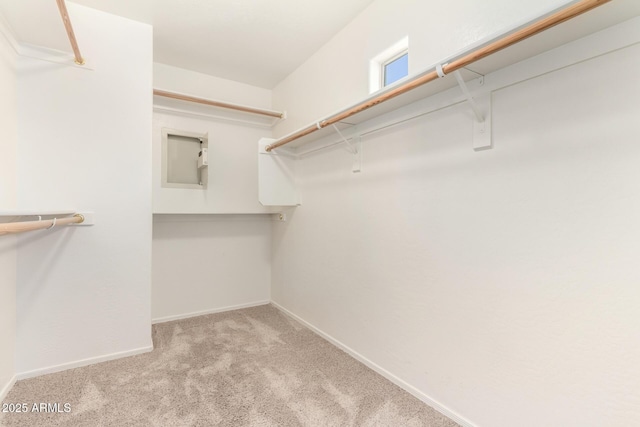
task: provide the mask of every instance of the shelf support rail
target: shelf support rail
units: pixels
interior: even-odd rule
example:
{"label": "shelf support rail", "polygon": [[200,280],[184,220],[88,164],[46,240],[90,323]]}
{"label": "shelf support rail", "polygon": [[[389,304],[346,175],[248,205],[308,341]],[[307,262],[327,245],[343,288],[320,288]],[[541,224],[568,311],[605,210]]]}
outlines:
{"label": "shelf support rail", "polygon": [[0,235],[15,234],[30,231],[46,229],[51,229],[58,226],[76,224],[81,224],[85,222],[85,218],[83,214],[77,213],[71,217],[61,218],[55,218],[47,220],[41,220],[41,215],[37,221],[31,221],[8,223],[0,224]]}
{"label": "shelf support rail", "polygon": [[301,138],[329,125],[343,121],[347,118],[366,110],[376,105],[396,97],[437,79],[443,74],[449,74],[526,39],[611,1],[612,0],[579,0],[550,15],[544,17],[528,25],[487,44],[472,50],[444,65],[441,65],[432,71],[418,76],[392,89],[360,103],[352,107],[318,122],[316,125],[309,126],[282,138],[265,147],[267,152]]}

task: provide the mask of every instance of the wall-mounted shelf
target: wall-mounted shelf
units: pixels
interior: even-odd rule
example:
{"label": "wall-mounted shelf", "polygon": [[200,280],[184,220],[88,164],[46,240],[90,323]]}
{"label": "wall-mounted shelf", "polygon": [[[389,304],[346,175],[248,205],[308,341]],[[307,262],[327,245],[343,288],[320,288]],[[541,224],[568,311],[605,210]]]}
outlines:
{"label": "wall-mounted shelf", "polygon": [[[640,37],[634,29],[640,12],[640,3],[636,0],[577,0],[565,6],[486,39],[446,59],[427,71],[399,82],[374,94],[362,101],[278,139],[262,138],[258,144],[259,200],[264,206],[295,206],[301,203],[296,178],[299,158],[339,144],[354,156],[352,172],[362,172],[362,137],[382,129],[420,117],[430,112],[466,101],[469,108],[469,116],[473,121],[472,148],[477,151],[491,148],[491,92],[516,83],[512,78],[528,79],[584,60],[636,42]],[[608,43],[587,36],[611,28],[603,32],[616,35]],[[300,148],[315,141],[322,142],[307,148]],[[333,142],[318,141],[333,136]],[[388,113],[383,120],[371,120]],[[350,126],[350,131],[341,131]]]}
{"label": "wall-mounted shelf", "polygon": [[161,113],[208,119],[209,120],[218,120],[260,127],[270,128],[279,121],[286,118],[286,114],[283,112],[237,104],[230,103],[222,101],[197,97],[192,95],[168,91],[161,89],[154,89],[154,111]]}
{"label": "wall-mounted shelf", "polygon": [[75,209],[43,209],[39,210],[35,209],[16,209],[12,210],[0,210],[0,222],[12,222],[17,219],[25,217],[38,217],[63,216],[72,215],[78,211]]}
{"label": "wall-mounted shelf", "polygon": [[[490,55],[460,69],[461,77],[466,81],[488,74],[604,29],[633,18],[640,14],[640,3],[636,0],[614,0],[598,7]],[[442,77],[400,95],[377,104],[338,122],[340,128],[358,124],[398,109],[404,106],[445,91],[459,85],[452,73]],[[276,145],[307,129],[317,127],[313,132],[295,139],[283,146],[295,153],[299,147],[334,134],[336,130],[331,126],[322,127],[322,123],[379,97],[410,81],[414,81],[434,72],[436,65],[427,70],[373,94],[362,101],[316,121],[302,128],[273,141],[270,145]],[[560,10],[556,9],[540,17],[532,19],[489,37],[448,58],[439,61],[437,65],[450,63],[463,56],[487,46],[543,19]],[[579,0],[568,4],[582,3]]]}
{"label": "wall-mounted shelf", "polygon": [[40,219],[45,220],[56,218],[69,217],[76,214],[80,214],[84,217],[82,225],[94,225],[94,212],[86,211],[79,211],[75,209],[13,209],[11,210],[0,210],[0,223],[10,223],[28,220],[28,221]]}

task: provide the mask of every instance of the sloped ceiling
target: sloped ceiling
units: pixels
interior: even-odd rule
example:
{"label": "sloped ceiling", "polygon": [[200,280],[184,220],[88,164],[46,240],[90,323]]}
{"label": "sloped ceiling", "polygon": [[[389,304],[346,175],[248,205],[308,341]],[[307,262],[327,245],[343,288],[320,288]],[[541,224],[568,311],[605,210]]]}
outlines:
{"label": "sloped ceiling", "polygon": [[[372,0],[179,0],[74,0],[79,4],[142,22],[152,24],[154,28],[154,61],[270,89],[294,70],[372,2]],[[0,0],[0,11],[20,42],[70,51],[55,0]]]}

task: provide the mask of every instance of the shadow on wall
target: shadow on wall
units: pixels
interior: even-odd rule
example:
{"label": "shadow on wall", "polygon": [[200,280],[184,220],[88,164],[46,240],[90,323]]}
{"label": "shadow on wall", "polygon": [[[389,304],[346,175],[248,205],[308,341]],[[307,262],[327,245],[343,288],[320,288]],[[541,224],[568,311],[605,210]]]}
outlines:
{"label": "shadow on wall", "polygon": [[[21,236],[18,240],[18,249],[27,247],[42,242],[49,242],[44,250],[36,252],[34,251],[30,252],[29,263],[32,268],[24,269],[23,278],[20,288],[21,301],[34,301],[43,284],[51,274],[65,249],[72,240],[73,236],[77,230],[72,227],[63,228],[48,230],[42,230]],[[31,306],[25,303],[21,308],[21,313],[27,314]]]}

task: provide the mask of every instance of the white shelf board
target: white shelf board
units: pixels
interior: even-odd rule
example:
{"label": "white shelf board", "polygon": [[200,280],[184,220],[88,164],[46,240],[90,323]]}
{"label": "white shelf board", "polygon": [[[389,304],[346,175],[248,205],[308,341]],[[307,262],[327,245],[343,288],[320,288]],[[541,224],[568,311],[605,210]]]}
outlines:
{"label": "white shelf board", "polygon": [[472,64],[468,68],[484,75],[540,54],[631,19],[640,15],[640,2],[636,0],[614,0],[599,7],[534,36],[508,48]]}
{"label": "white shelf board", "polygon": [[[522,61],[633,18],[640,15],[640,0],[614,0],[599,7],[518,43],[470,65],[465,69],[460,70],[465,81],[477,78],[478,74],[485,75]],[[457,85],[455,78],[450,74],[443,78],[433,81],[397,97],[379,104],[346,119],[343,126],[359,124],[409,104],[447,90]],[[334,129],[329,126],[293,141],[281,148],[294,150],[297,148],[335,133]],[[312,126],[336,114],[374,98],[393,88],[395,84],[382,91],[378,91],[362,101],[340,110],[334,114],[322,118],[301,129]],[[474,45],[476,47],[484,45],[501,38],[527,24],[523,24],[487,38]],[[440,62],[444,64],[468,52],[471,48]],[[436,65],[409,78],[413,79],[433,71]],[[299,129],[278,139],[283,139],[299,131]],[[400,85],[406,80],[395,83]],[[527,23],[539,20],[535,19]]]}
{"label": "white shelf board", "polygon": [[[377,105],[354,115],[341,122],[338,127],[341,129],[364,122],[412,103],[452,88],[458,85],[453,75],[447,75],[447,76],[418,87],[404,94],[391,99]],[[282,147],[286,149],[294,149],[336,133],[332,126],[327,126],[291,142]],[[406,78],[399,81],[381,91],[376,92],[363,101],[371,99],[405,82]],[[478,74],[465,70],[460,70],[465,81],[479,77]],[[348,109],[361,103],[358,103],[341,110],[335,114]],[[314,127],[316,123],[322,121],[325,117],[309,125]],[[427,71],[411,78],[415,78],[432,70]]]}
{"label": "white shelf board", "polygon": [[244,112],[232,110],[221,107],[200,104],[183,100],[178,100],[157,95],[153,95],[153,102],[154,111],[161,113],[221,121],[232,122],[266,128],[270,128],[281,119]]}
{"label": "white shelf board", "polygon": [[78,211],[74,209],[14,209],[10,210],[0,210],[0,223],[6,223],[18,221],[24,217],[30,217],[29,219],[40,216],[44,219],[50,219],[51,217],[64,216],[75,214]]}
{"label": "white shelf board", "polygon": [[74,209],[16,209],[12,210],[0,210],[0,217],[9,217],[32,216],[46,216],[69,215],[74,214],[78,211]]}
{"label": "white shelf board", "polygon": [[240,216],[271,215],[275,213],[279,213],[281,211],[276,209],[272,209],[271,211],[258,211],[252,212],[248,211],[242,212],[228,212],[224,211],[216,212],[153,212],[153,217],[172,216],[194,216],[192,217],[201,216]]}

